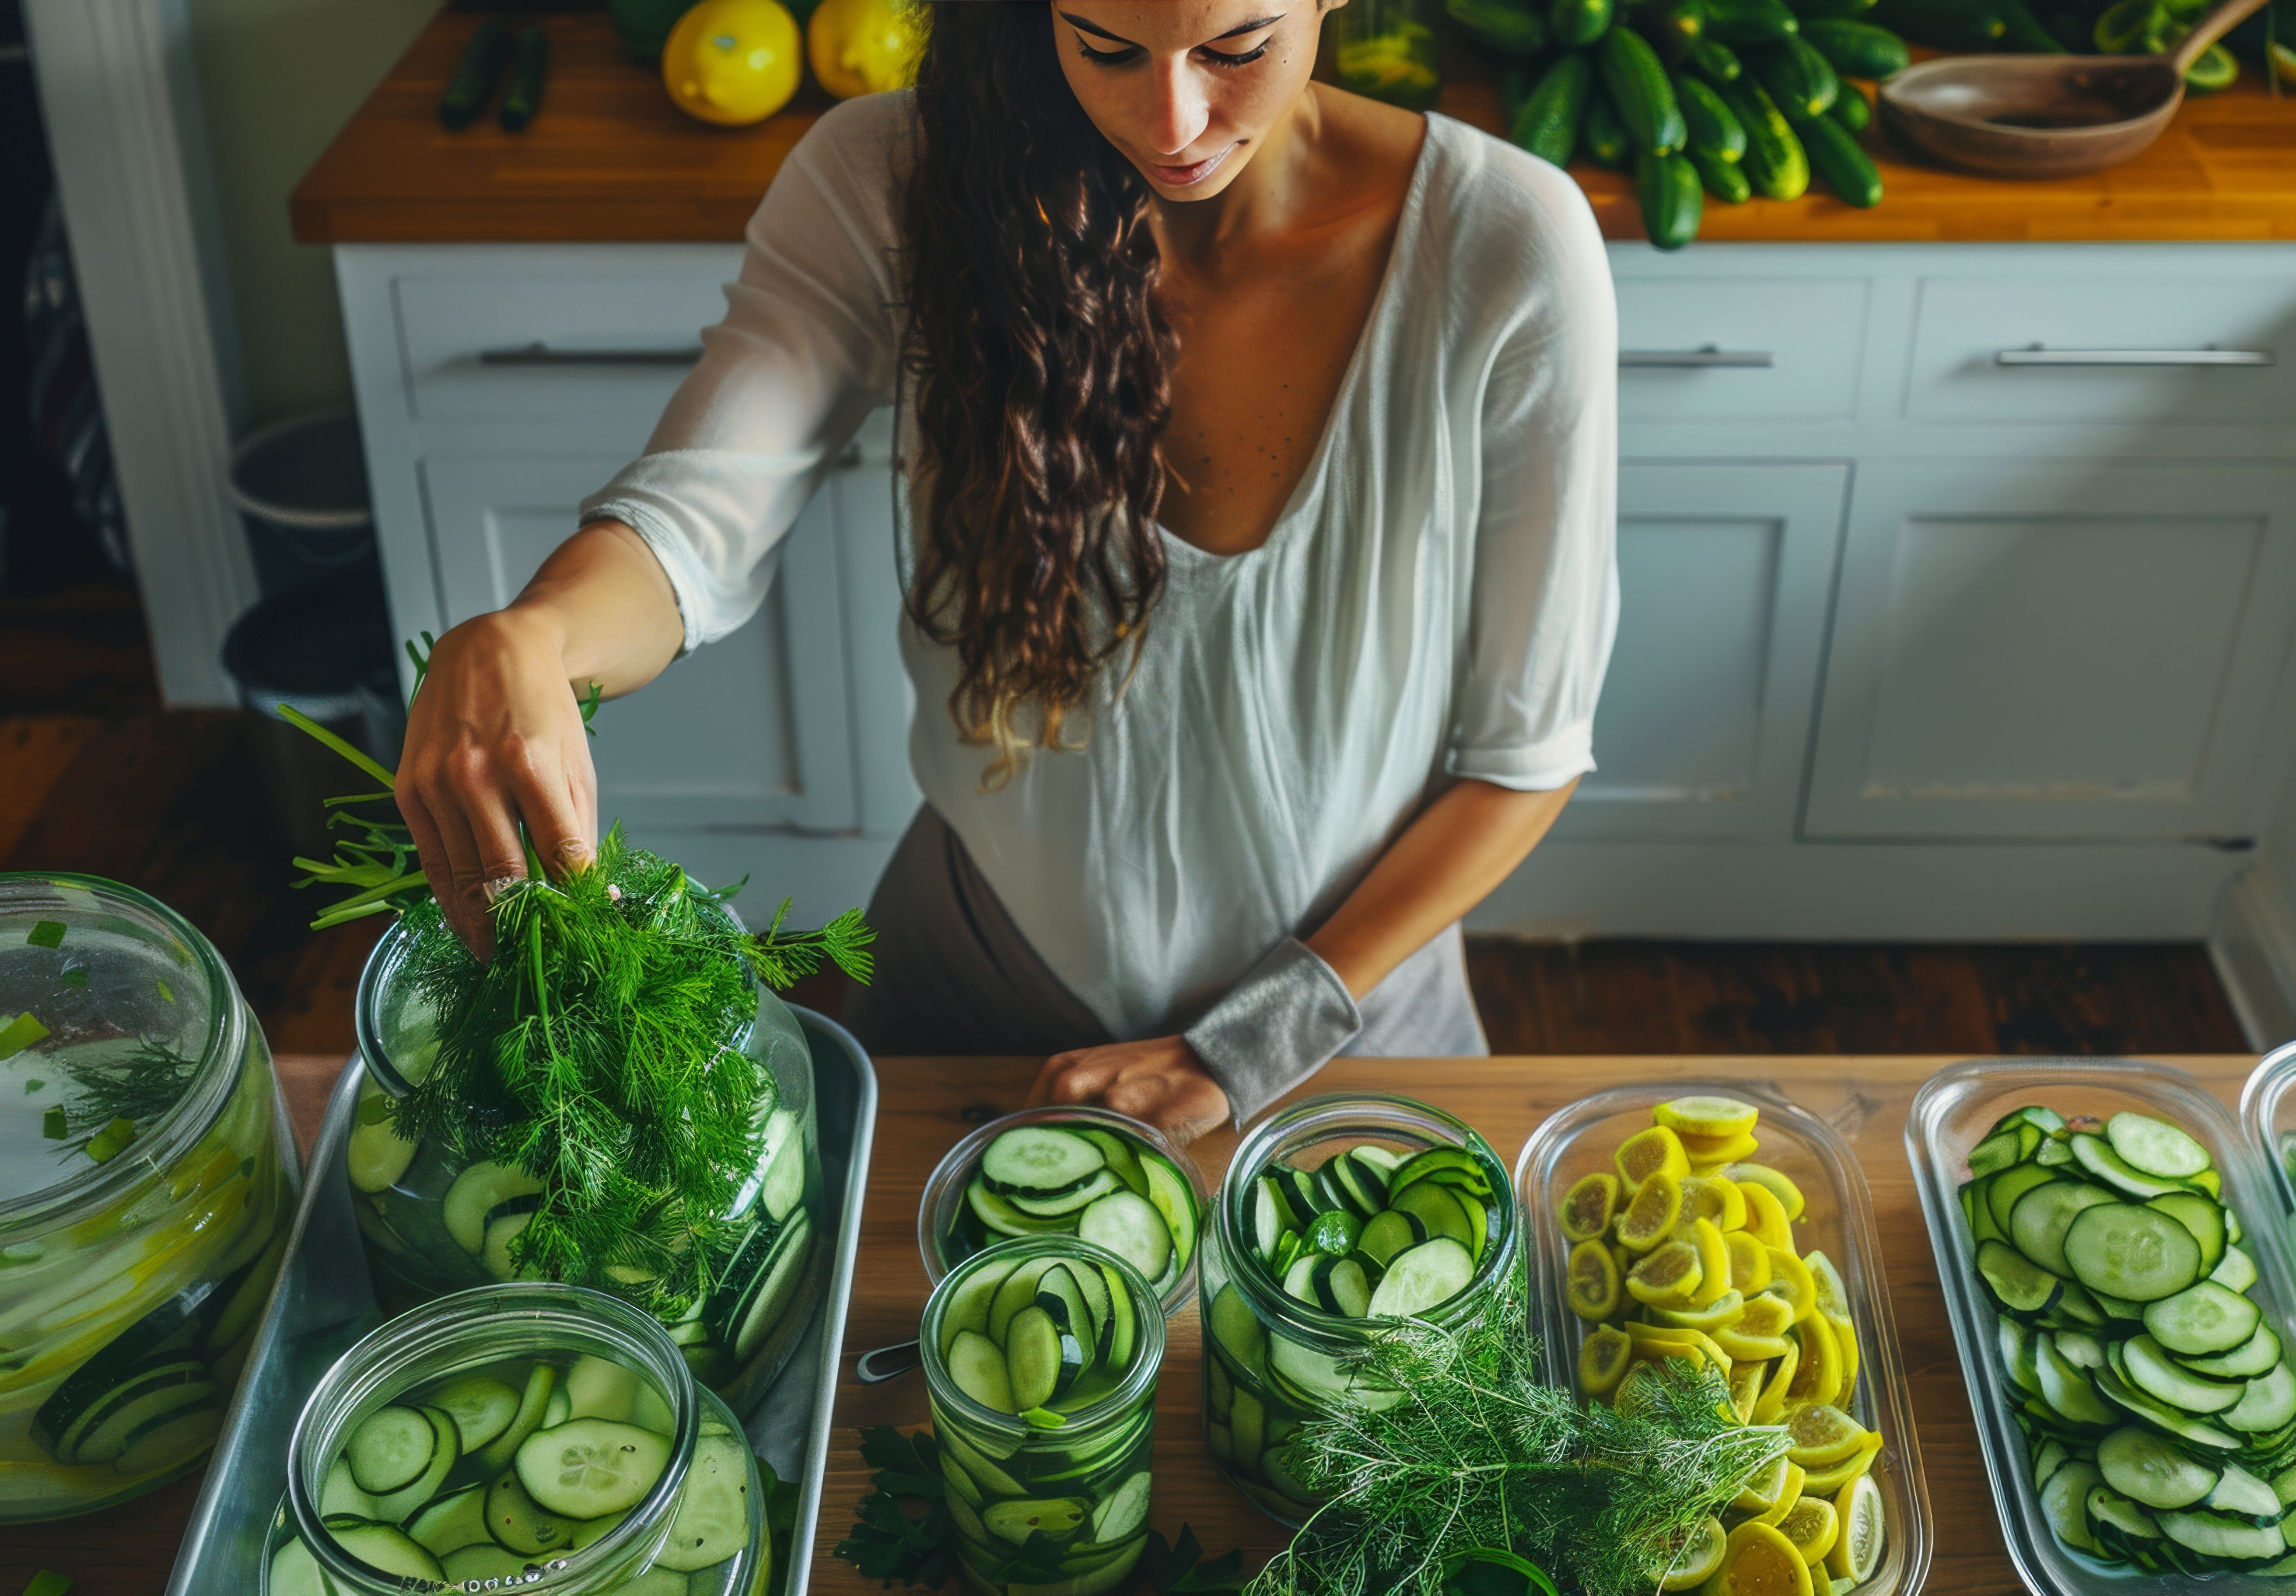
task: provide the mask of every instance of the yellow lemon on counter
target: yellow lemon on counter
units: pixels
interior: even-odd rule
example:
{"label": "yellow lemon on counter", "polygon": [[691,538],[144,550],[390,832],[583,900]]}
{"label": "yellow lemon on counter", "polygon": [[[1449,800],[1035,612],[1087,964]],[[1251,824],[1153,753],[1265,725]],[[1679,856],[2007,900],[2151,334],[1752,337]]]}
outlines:
{"label": "yellow lemon on counter", "polygon": [[677,107],[697,119],[719,125],[740,126],[761,121],[780,110],[794,96],[801,78],[803,45],[795,19],[777,0],[702,0],[680,18],[662,52],[663,83]]}
{"label": "yellow lemon on counter", "polygon": [[922,37],[914,6],[907,0],[821,0],[808,25],[808,52],[816,78],[827,91],[841,100],[905,87],[914,82]]}

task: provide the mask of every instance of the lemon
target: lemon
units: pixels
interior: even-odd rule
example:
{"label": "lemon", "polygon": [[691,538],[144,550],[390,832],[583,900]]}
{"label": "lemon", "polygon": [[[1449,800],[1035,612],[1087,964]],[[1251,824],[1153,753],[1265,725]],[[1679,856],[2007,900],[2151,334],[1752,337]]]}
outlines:
{"label": "lemon", "polygon": [[1807,1470],[1840,1462],[1856,1450],[1868,1432],[1847,1413],[1829,1404],[1812,1404],[1794,1410],[1785,1424],[1791,1445],[1788,1457]]}
{"label": "lemon", "polygon": [[1633,1252],[1646,1252],[1658,1246],[1677,1225],[1681,1214],[1682,1191],[1678,1181],[1671,1174],[1660,1171],[1641,1183],[1625,1213],[1618,1220],[1617,1239],[1621,1245]]}
{"label": "lemon", "polygon": [[1837,1542],[1841,1525],[1834,1504],[1822,1496],[1802,1495],[1775,1526],[1812,1568],[1818,1567]]}
{"label": "lemon", "polygon": [[1748,1219],[1744,1199],[1733,1182],[1715,1176],[1692,1175],[1682,1179],[1683,1195],[1682,1225],[1695,1218],[1710,1219],[1718,1231],[1728,1232],[1742,1230]]}
{"label": "lemon", "polygon": [[1705,1306],[1679,1309],[1651,1308],[1647,1316],[1652,1323],[1667,1328],[1694,1330],[1710,1334],[1720,1329],[1735,1325],[1743,1316],[1748,1305],[1745,1298],[1734,1290],[1731,1290]]}
{"label": "lemon", "polygon": [[914,82],[922,36],[912,7],[897,0],[821,0],[808,25],[807,48],[816,78],[831,94],[842,99],[905,87]]}
{"label": "lemon", "polygon": [[1748,1296],[1760,1291],[1771,1282],[1772,1272],[1767,1248],[1759,1239],[1742,1231],[1734,1231],[1725,1237],[1729,1256],[1732,1285]]}
{"label": "lemon", "polygon": [[1833,1331],[1835,1345],[1841,1366],[1841,1386],[1835,1399],[1837,1405],[1848,1405],[1853,1390],[1860,1365],[1856,1330],[1849,1320],[1825,1315],[1826,1321]]}
{"label": "lemon", "polygon": [[1632,1341],[1624,1332],[1610,1326],[1595,1330],[1581,1346],[1576,1365],[1577,1384],[1581,1395],[1591,1400],[1609,1397],[1619,1387],[1631,1363]]}
{"label": "lemon", "polygon": [[1687,1242],[1675,1241],[1661,1246],[1640,1261],[1626,1278],[1626,1289],[1639,1302],[1660,1306],[1693,1305],[1703,1275],[1700,1249]]}
{"label": "lemon", "polygon": [[1799,1323],[1817,1316],[1815,1281],[1807,1266],[1791,1250],[1768,1248],[1765,1251],[1771,1268],[1771,1279],[1763,1290],[1789,1301],[1792,1307],[1793,1322]]}
{"label": "lemon", "polygon": [[1755,1406],[1752,1422],[1758,1425],[1776,1424],[1784,1412],[1788,1391],[1798,1366],[1801,1343],[1790,1338],[1786,1341],[1788,1351],[1770,1365],[1771,1373]]}
{"label": "lemon", "polygon": [[1784,1355],[1788,1343],[1784,1337],[1751,1331],[1744,1328],[1742,1315],[1740,1323],[1718,1328],[1711,1332],[1718,1342],[1734,1361],[1763,1363]]}
{"label": "lemon", "polygon": [[1684,1238],[1695,1250],[1700,1265],[1700,1282],[1689,1290],[1690,1305],[1694,1307],[1710,1306],[1730,1290],[1732,1284],[1728,1250],[1720,1230],[1708,1218],[1697,1218],[1688,1227],[1691,1233]]}
{"label": "lemon", "polygon": [[1813,1584],[1809,1568],[1792,1543],[1778,1529],[1757,1520],[1744,1523],[1729,1534],[1722,1566],[1702,1588],[1710,1596],[1813,1596]]}
{"label": "lemon", "polygon": [[1798,1220],[1805,1210],[1806,1199],[1796,1183],[1778,1170],[1760,1164],[1742,1162],[1732,1165],[1724,1173],[1736,1183],[1761,1186],[1777,1198],[1788,1220]]}
{"label": "lemon", "polygon": [[1788,1406],[1830,1404],[1835,1401],[1841,1391],[1841,1360],[1837,1341],[1828,1322],[1821,1316],[1814,1314],[1798,1322],[1794,1334],[1799,1338],[1800,1359],[1794,1376],[1785,1393]]}
{"label": "lemon", "polygon": [[1682,1140],[1672,1131],[1661,1126],[1640,1132],[1620,1145],[1613,1158],[1627,1191],[1636,1195],[1646,1183],[1662,1174],[1677,1182],[1689,1172],[1689,1161]]}
{"label": "lemon", "polygon": [[1716,1138],[1736,1136],[1752,1133],[1759,1118],[1759,1109],[1736,1100],[1717,1096],[1689,1096],[1656,1105],[1652,1110],[1653,1123],[1684,1134]]}
{"label": "lemon", "polygon": [[1863,1583],[1873,1576],[1881,1559],[1886,1539],[1884,1507],[1881,1493],[1870,1477],[1861,1474],[1841,1491],[1834,1502],[1840,1525],[1839,1535],[1825,1559],[1831,1576]]}
{"label": "lemon", "polygon": [[1758,1140],[1751,1134],[1714,1137],[1678,1132],[1678,1139],[1693,1170],[1703,1172],[1710,1167],[1718,1167],[1746,1159],[1759,1150]]}
{"label": "lemon", "polygon": [[1594,1323],[1608,1319],[1618,1311],[1620,1289],[1619,1271],[1609,1252],[1599,1240],[1588,1240],[1573,1247],[1567,1264],[1566,1305],[1573,1314]]}
{"label": "lemon", "polygon": [[1600,1238],[1607,1231],[1617,1209],[1620,1189],[1618,1181],[1610,1174],[1599,1172],[1587,1174],[1572,1185],[1561,1202],[1559,1212],[1561,1227],[1566,1239],[1574,1243]]}
{"label": "lemon", "polygon": [[1831,1319],[1842,1320],[1849,1317],[1850,1310],[1846,1285],[1838,1271],[1823,1251],[1812,1250],[1801,1258],[1812,1276],[1817,1309]]}
{"label": "lemon", "polygon": [[1869,1431],[1858,1446],[1846,1460],[1821,1469],[1810,1471],[1806,1476],[1806,1488],[1810,1493],[1833,1497],[1867,1474],[1877,1457],[1882,1445],[1882,1436],[1877,1433]]}
{"label": "lemon", "polygon": [[1752,1521],[1773,1526],[1785,1517],[1804,1494],[1805,1471],[1787,1460],[1783,1484],[1775,1499],[1761,1510]]}
{"label": "lemon", "polygon": [[1734,1327],[1742,1333],[1751,1335],[1784,1337],[1792,1322],[1792,1306],[1782,1298],[1763,1294],[1746,1298],[1745,1309]]}
{"label": "lemon", "polygon": [[1727,1535],[1718,1519],[1710,1516],[1692,1529],[1685,1545],[1660,1581],[1660,1591],[1686,1591],[1702,1584],[1719,1567],[1727,1550]]}
{"label": "lemon", "polygon": [[1778,1199],[1761,1185],[1747,1184],[1739,1188],[1747,1213],[1745,1229],[1768,1247],[1792,1253],[1796,1251],[1790,1223]]}
{"label": "lemon", "polygon": [[679,20],[662,51],[664,85],[679,108],[698,119],[726,127],[759,122],[779,111],[794,96],[801,78],[802,44],[794,18],[775,0],[702,0]]}

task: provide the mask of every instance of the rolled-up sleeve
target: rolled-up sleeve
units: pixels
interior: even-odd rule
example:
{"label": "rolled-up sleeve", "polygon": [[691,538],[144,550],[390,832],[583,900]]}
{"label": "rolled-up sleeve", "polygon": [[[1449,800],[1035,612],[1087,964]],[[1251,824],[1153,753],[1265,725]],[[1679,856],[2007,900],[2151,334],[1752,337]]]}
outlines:
{"label": "rolled-up sleeve", "polygon": [[1480,490],[1469,640],[1448,764],[1451,773],[1525,791],[1556,789],[1594,768],[1592,722],[1616,630],[1617,328],[1614,295],[1603,245],[1590,209],[1567,175],[1518,155],[1523,172],[1521,226],[1506,244],[1524,288],[1493,341],[1483,374]]}
{"label": "rolled-up sleeve", "polygon": [[702,334],[703,356],[676,391],[642,456],[581,505],[582,524],[614,520],[632,527],[660,561],[677,597],[686,651],[733,633],[759,608],[772,579],[779,544],[870,411],[892,401],[898,360],[897,207],[911,122],[908,94],[897,92],[850,101],[822,117],[786,160],[749,225],[740,279],[726,286],[727,315]]}

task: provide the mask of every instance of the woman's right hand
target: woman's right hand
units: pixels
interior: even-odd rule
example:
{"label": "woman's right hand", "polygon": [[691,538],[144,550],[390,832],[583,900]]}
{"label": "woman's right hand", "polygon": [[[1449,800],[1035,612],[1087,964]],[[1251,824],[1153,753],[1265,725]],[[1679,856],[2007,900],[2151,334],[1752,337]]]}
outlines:
{"label": "woman's right hand", "polygon": [[438,642],[411,711],[394,794],[416,844],[425,873],[450,926],[480,960],[493,956],[490,903],[504,884],[528,874],[521,824],[545,871],[556,877],[586,866],[594,855],[596,831],[596,780],[584,723],[566,665],[562,628],[547,607],[515,605],[457,625]]}

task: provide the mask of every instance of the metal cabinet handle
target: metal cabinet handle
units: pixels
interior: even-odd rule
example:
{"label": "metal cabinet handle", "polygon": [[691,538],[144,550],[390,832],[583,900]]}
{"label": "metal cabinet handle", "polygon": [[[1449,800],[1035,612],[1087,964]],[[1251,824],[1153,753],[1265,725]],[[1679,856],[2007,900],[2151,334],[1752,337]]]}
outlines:
{"label": "metal cabinet handle", "polygon": [[1768,351],[1727,351],[1711,344],[1693,349],[1665,350],[1620,350],[1619,364],[1622,369],[1712,369],[1716,368],[1765,369],[1774,367],[1774,355]]}
{"label": "metal cabinet handle", "polygon": [[699,361],[703,352],[699,345],[686,347],[566,348],[538,341],[529,344],[486,349],[479,355],[480,364],[491,366],[690,365]]}
{"label": "metal cabinet handle", "polygon": [[1998,350],[1994,359],[2002,366],[2102,367],[2264,367],[2276,364],[2272,351],[2207,348],[2182,349],[2049,348],[2037,344],[2026,348]]}

